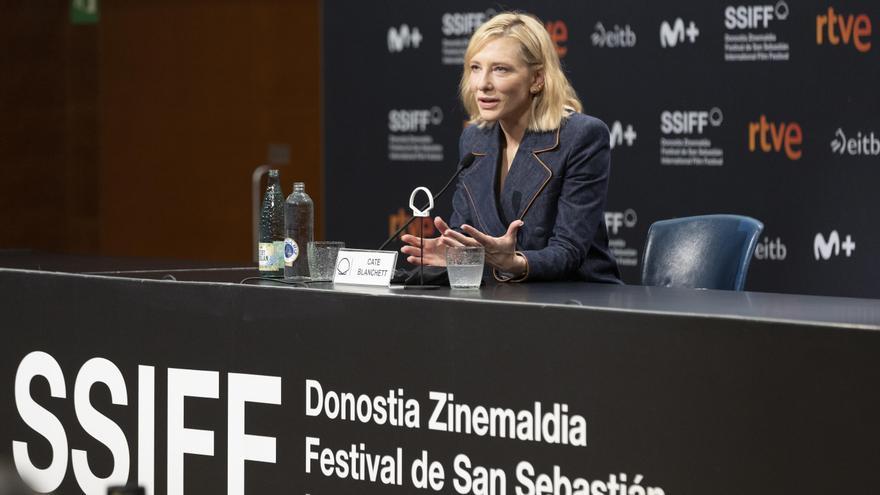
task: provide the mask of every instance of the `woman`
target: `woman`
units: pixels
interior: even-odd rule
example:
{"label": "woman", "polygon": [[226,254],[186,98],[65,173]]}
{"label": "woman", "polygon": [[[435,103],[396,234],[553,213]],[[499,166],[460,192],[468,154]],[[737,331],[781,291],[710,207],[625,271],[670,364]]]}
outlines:
{"label": "woman", "polygon": [[609,168],[609,131],[602,121],[580,113],[581,104],[563,72],[553,44],[541,22],[528,14],[502,13],[489,20],[474,33],[467,48],[460,88],[461,99],[472,120],[460,137],[460,155],[475,154],[474,164],[461,174],[453,201],[452,228],[438,216],[434,222],[442,236],[425,240],[423,259],[419,238],[404,234],[402,251],[410,263],[445,267],[446,246],[484,246],[487,261],[498,281],[563,280],[620,283],[618,266],[609,249],[604,214]]}

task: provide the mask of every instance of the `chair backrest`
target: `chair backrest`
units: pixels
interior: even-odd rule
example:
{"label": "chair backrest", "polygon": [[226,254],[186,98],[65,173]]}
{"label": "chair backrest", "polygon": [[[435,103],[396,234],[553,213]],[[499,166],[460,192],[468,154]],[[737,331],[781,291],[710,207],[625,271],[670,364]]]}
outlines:
{"label": "chair backrest", "polygon": [[752,218],[738,215],[706,215],[657,221],[649,229],[643,255],[642,285],[737,290],[743,290],[750,261],[763,226],[761,222]]}

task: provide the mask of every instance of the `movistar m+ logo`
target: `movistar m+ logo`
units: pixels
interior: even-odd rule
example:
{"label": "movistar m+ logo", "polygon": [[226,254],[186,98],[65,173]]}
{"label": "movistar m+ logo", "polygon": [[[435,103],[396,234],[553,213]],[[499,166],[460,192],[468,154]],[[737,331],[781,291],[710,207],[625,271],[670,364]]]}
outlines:
{"label": "movistar m+ logo", "polygon": [[684,20],[680,18],[676,18],[671,25],[668,21],[663,21],[660,26],[660,41],[663,48],[671,47],[688,42],[692,44],[696,42],[696,38],[699,36],[700,32],[696,24],[692,20],[686,25]]}
{"label": "movistar m+ logo", "polygon": [[388,29],[387,38],[388,49],[390,53],[395,53],[400,52],[407,48],[418,49],[423,39],[418,27],[414,27],[410,28],[407,24],[402,24],[399,28],[391,27]]}
{"label": "movistar m+ logo", "polygon": [[835,229],[829,235],[827,239],[820,233],[816,234],[814,240],[814,255],[816,260],[828,260],[833,256],[839,256],[841,250],[844,251],[846,257],[849,258],[856,247],[856,243],[852,239],[851,235],[847,235],[841,244],[840,236]]}

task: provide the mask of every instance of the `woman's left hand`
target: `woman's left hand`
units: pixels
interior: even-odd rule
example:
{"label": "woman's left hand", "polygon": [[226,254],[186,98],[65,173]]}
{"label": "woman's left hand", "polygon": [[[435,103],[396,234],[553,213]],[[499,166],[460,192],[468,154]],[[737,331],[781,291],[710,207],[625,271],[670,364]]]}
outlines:
{"label": "woman's left hand", "polygon": [[505,234],[499,237],[493,237],[485,234],[467,224],[462,224],[461,229],[471,237],[466,236],[454,230],[450,229],[441,232],[440,242],[449,247],[472,246],[483,246],[485,250],[485,259],[487,263],[503,272],[518,275],[526,272],[526,262],[524,258],[516,254],[516,240],[518,231],[524,223],[520,220],[514,220],[509,226]]}

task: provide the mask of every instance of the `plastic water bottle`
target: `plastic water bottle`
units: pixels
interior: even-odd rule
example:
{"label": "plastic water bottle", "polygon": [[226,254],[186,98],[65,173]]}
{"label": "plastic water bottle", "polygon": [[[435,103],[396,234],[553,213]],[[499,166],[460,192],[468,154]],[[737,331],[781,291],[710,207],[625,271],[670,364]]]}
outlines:
{"label": "plastic water bottle", "polygon": [[305,279],[309,277],[309,268],[307,256],[307,246],[314,238],[314,207],[312,199],[305,192],[303,182],[295,182],[293,192],[288,196],[284,206],[284,277],[288,279]]}
{"label": "plastic water bottle", "polygon": [[283,253],[284,249],[284,212],[283,208],[284,198],[281,188],[278,170],[272,169],[269,173],[267,188],[263,200],[260,218],[260,232],[258,250],[259,270],[261,275],[276,276],[282,276],[284,263]]}

